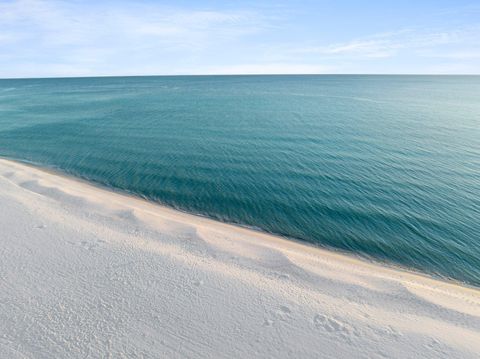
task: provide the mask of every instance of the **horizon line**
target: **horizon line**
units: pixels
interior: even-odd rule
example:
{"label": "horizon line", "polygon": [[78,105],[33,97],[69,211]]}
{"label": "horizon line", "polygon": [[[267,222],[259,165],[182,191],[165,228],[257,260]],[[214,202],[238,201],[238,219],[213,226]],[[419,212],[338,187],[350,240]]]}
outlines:
{"label": "horizon line", "polygon": [[91,78],[114,78],[137,77],[214,77],[224,77],[247,76],[255,77],[256,76],[480,76],[480,73],[463,74],[447,73],[370,73],[287,73],[269,74],[246,73],[244,74],[163,74],[141,75],[98,75],[76,76],[56,76],[34,77],[1,77],[0,80],[12,80],[57,79],[68,79]]}

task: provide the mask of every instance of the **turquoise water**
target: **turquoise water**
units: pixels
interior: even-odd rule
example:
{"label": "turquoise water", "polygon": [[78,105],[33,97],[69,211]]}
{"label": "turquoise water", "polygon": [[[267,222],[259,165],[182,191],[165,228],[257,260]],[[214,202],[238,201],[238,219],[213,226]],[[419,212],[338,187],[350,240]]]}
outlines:
{"label": "turquoise water", "polygon": [[480,76],[208,76],[204,77],[152,77],[0,80],[0,155],[51,167],[109,186],[128,191],[176,208],[222,220],[260,228],[267,231],[442,276],[480,286]]}

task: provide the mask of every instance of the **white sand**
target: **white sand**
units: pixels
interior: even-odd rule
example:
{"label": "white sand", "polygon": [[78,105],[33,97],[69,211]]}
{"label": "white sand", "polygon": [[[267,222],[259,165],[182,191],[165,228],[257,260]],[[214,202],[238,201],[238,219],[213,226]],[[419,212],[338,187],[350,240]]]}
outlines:
{"label": "white sand", "polygon": [[384,267],[253,231],[182,213],[127,196],[100,189],[85,183],[5,160],[0,160],[0,358],[135,358],[385,358],[478,358],[480,354],[480,292],[475,290]]}

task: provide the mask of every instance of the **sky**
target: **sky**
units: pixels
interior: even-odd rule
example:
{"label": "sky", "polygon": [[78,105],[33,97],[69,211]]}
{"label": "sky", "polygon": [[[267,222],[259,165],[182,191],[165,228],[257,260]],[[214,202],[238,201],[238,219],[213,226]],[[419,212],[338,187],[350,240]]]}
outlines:
{"label": "sky", "polygon": [[381,1],[371,0],[227,1],[198,1],[110,0],[0,0],[0,78],[143,75],[232,74],[335,74],[339,73],[408,74],[480,74],[480,1],[444,0],[385,0]]}

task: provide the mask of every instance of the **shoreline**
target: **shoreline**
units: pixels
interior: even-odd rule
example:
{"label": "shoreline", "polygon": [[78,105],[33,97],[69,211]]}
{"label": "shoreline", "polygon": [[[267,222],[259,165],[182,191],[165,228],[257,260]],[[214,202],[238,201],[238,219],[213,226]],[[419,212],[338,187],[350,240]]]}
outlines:
{"label": "shoreline", "polygon": [[196,218],[203,220],[210,221],[214,224],[225,225],[230,227],[234,230],[243,230],[250,231],[271,240],[275,240],[280,241],[280,245],[284,245],[284,242],[295,244],[307,250],[311,250],[318,251],[320,255],[332,256],[342,258],[348,261],[352,261],[357,264],[368,265],[425,279],[480,292],[480,288],[468,283],[448,277],[432,274],[391,262],[364,256],[351,252],[331,247],[324,246],[295,238],[282,235],[266,231],[261,228],[254,227],[233,222],[227,222],[198,213],[193,213],[161,203],[135,193],[122,189],[113,187],[79,176],[74,175],[59,168],[46,166],[32,162],[0,156],[0,162],[5,162],[25,166],[37,171],[44,172],[51,175],[61,177],[99,190],[128,198],[145,203],[163,210],[184,215],[186,220]]}
{"label": "shoreline", "polygon": [[0,289],[0,357],[20,358],[27,357],[162,357],[228,358],[263,357],[367,357],[475,358],[480,350],[480,290],[383,265],[258,231],[175,210],[135,196],[101,188],[91,183],[30,165],[0,158]]}

